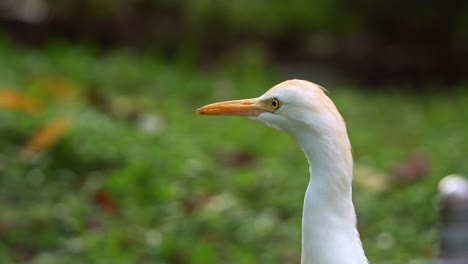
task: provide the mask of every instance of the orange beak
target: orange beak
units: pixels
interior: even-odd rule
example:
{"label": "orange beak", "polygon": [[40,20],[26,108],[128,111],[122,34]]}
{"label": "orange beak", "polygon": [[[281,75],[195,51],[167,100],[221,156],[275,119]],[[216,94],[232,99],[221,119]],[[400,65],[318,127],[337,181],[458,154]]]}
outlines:
{"label": "orange beak", "polygon": [[220,102],[207,105],[200,108],[197,111],[198,114],[207,115],[226,115],[249,116],[257,116],[262,113],[268,111],[262,106],[262,102],[257,98],[251,98],[253,99],[248,99],[228,101]]}

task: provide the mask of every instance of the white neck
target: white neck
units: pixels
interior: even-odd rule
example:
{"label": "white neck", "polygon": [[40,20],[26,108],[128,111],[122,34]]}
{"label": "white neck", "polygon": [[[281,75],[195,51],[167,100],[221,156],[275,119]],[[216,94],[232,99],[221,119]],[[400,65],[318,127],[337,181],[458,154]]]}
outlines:
{"label": "white neck", "polygon": [[353,164],[350,144],[345,128],[341,131],[334,131],[326,136],[320,136],[312,131],[306,134],[295,137],[308,158],[311,178],[307,188],[303,209],[302,230],[302,249],[301,264],[332,264],[336,263],[347,264],[364,264],[368,262],[365,256],[356,226],[356,219],[354,207],[352,201],[352,182]]}

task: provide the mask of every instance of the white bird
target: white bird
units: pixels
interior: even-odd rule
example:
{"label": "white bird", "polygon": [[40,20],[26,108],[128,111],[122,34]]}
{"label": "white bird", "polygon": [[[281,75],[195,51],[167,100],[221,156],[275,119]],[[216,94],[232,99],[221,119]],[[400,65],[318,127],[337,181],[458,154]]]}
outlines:
{"label": "white bird", "polygon": [[302,220],[302,245],[301,264],[368,264],[356,226],[356,218],[354,206],[352,202],[352,186],[353,164],[350,142],[347,133],[345,122],[335,106],[321,86],[304,80],[288,80],[273,87],[264,94],[257,98],[220,102],[207,105],[198,109],[197,113],[204,115],[230,115],[245,116],[288,134],[298,143],[308,159],[309,164],[310,179],[305,195]]}

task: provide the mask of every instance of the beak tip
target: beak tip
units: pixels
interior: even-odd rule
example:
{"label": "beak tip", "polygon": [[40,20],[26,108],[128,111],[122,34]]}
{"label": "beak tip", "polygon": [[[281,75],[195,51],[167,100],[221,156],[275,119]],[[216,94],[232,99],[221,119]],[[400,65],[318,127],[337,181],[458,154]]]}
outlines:
{"label": "beak tip", "polygon": [[198,108],[196,111],[197,115],[198,114],[204,115],[205,114],[205,110],[201,108]]}

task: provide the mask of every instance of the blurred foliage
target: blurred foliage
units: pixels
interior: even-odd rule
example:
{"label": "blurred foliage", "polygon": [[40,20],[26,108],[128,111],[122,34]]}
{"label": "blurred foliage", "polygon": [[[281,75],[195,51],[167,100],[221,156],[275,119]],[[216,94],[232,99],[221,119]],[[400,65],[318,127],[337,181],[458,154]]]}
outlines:
{"label": "blurred foliage", "polygon": [[[164,11],[178,15],[182,20],[189,23],[191,27],[199,29],[209,27],[224,26],[231,30],[240,32],[251,31],[275,34],[288,29],[292,26],[312,30],[352,32],[360,32],[372,30],[373,27],[386,26],[378,24],[369,24],[367,20],[376,20],[384,24],[397,18],[407,21],[408,27],[431,27],[434,20],[438,20],[448,15],[450,10],[453,17],[444,25],[457,32],[463,34],[461,29],[466,28],[467,24],[464,18],[468,11],[464,1],[452,1],[444,3],[433,1],[414,1],[409,4],[405,1],[394,1],[390,3],[382,1],[342,1],[338,0],[326,1],[312,1],[294,0],[288,1],[287,6],[282,1],[248,0],[236,1],[228,4],[222,1],[204,0],[188,0],[182,1],[160,0],[128,0],[120,1],[98,0],[75,1],[55,0],[45,0],[44,4],[48,6],[52,17],[65,17],[80,12],[86,11],[89,17],[115,17],[133,13],[147,15]],[[397,10],[401,11],[397,14],[390,12]],[[177,18],[173,18],[176,23]]]}
{"label": "blurred foliage", "polygon": [[[197,1],[132,0],[118,1],[86,0],[88,1],[45,1],[52,12],[52,17],[58,16],[62,17],[72,15],[78,10],[87,10],[89,17],[115,17],[133,13],[139,13],[145,15],[153,12],[170,11],[180,17],[192,27],[196,29],[217,26],[224,26],[232,31],[252,30],[258,32],[277,33],[292,25],[304,27],[322,27],[326,30],[332,29],[337,23],[333,15],[337,15],[347,12],[343,9],[346,5],[335,0],[331,1],[311,1],[293,0],[288,3],[288,8],[284,8],[284,2],[259,0],[250,1],[242,0],[227,4],[222,1],[203,0]],[[181,22],[174,18],[174,22]],[[212,24],[214,20],[218,24]]]}
{"label": "blurred foliage", "polygon": [[57,38],[90,43],[104,48],[122,45],[154,50],[167,58],[187,57],[185,61],[197,65],[218,62],[229,52],[253,46],[271,62],[281,66],[291,62],[308,66],[323,65],[338,71],[337,76],[346,76],[369,84],[411,83],[414,90],[431,85],[462,83],[465,79],[468,66],[468,2],[463,0],[439,1],[365,1],[319,0],[315,1],[293,0],[288,1],[242,0],[229,2],[210,0],[124,0],[120,1],[100,0],[23,0],[0,2],[0,28],[17,39],[35,45]]}
{"label": "blurred foliage", "polygon": [[[169,63],[157,56],[121,49],[102,54],[90,48],[76,47],[61,43],[51,44],[40,50],[31,50],[2,40],[0,44],[0,95],[10,94],[9,99],[0,101],[0,263],[299,263],[302,201],[308,178],[307,162],[298,148],[286,135],[240,118],[197,116],[194,110],[201,105],[218,100],[251,97],[262,93],[283,78],[266,68],[262,60],[246,50],[212,70],[189,68],[182,61]],[[347,121],[357,166],[354,198],[359,221],[358,225],[368,257],[374,264],[399,263],[431,258],[436,239],[433,203],[438,179],[454,172],[468,174],[466,159],[468,124],[468,94],[462,89],[455,93],[436,93],[417,96],[405,93],[361,93],[349,86],[336,84],[330,94]],[[429,162],[427,173],[417,179],[402,182],[393,170],[415,152]],[[366,178],[381,178],[376,184],[366,184]],[[34,108],[23,108],[24,102],[33,103]]]}

